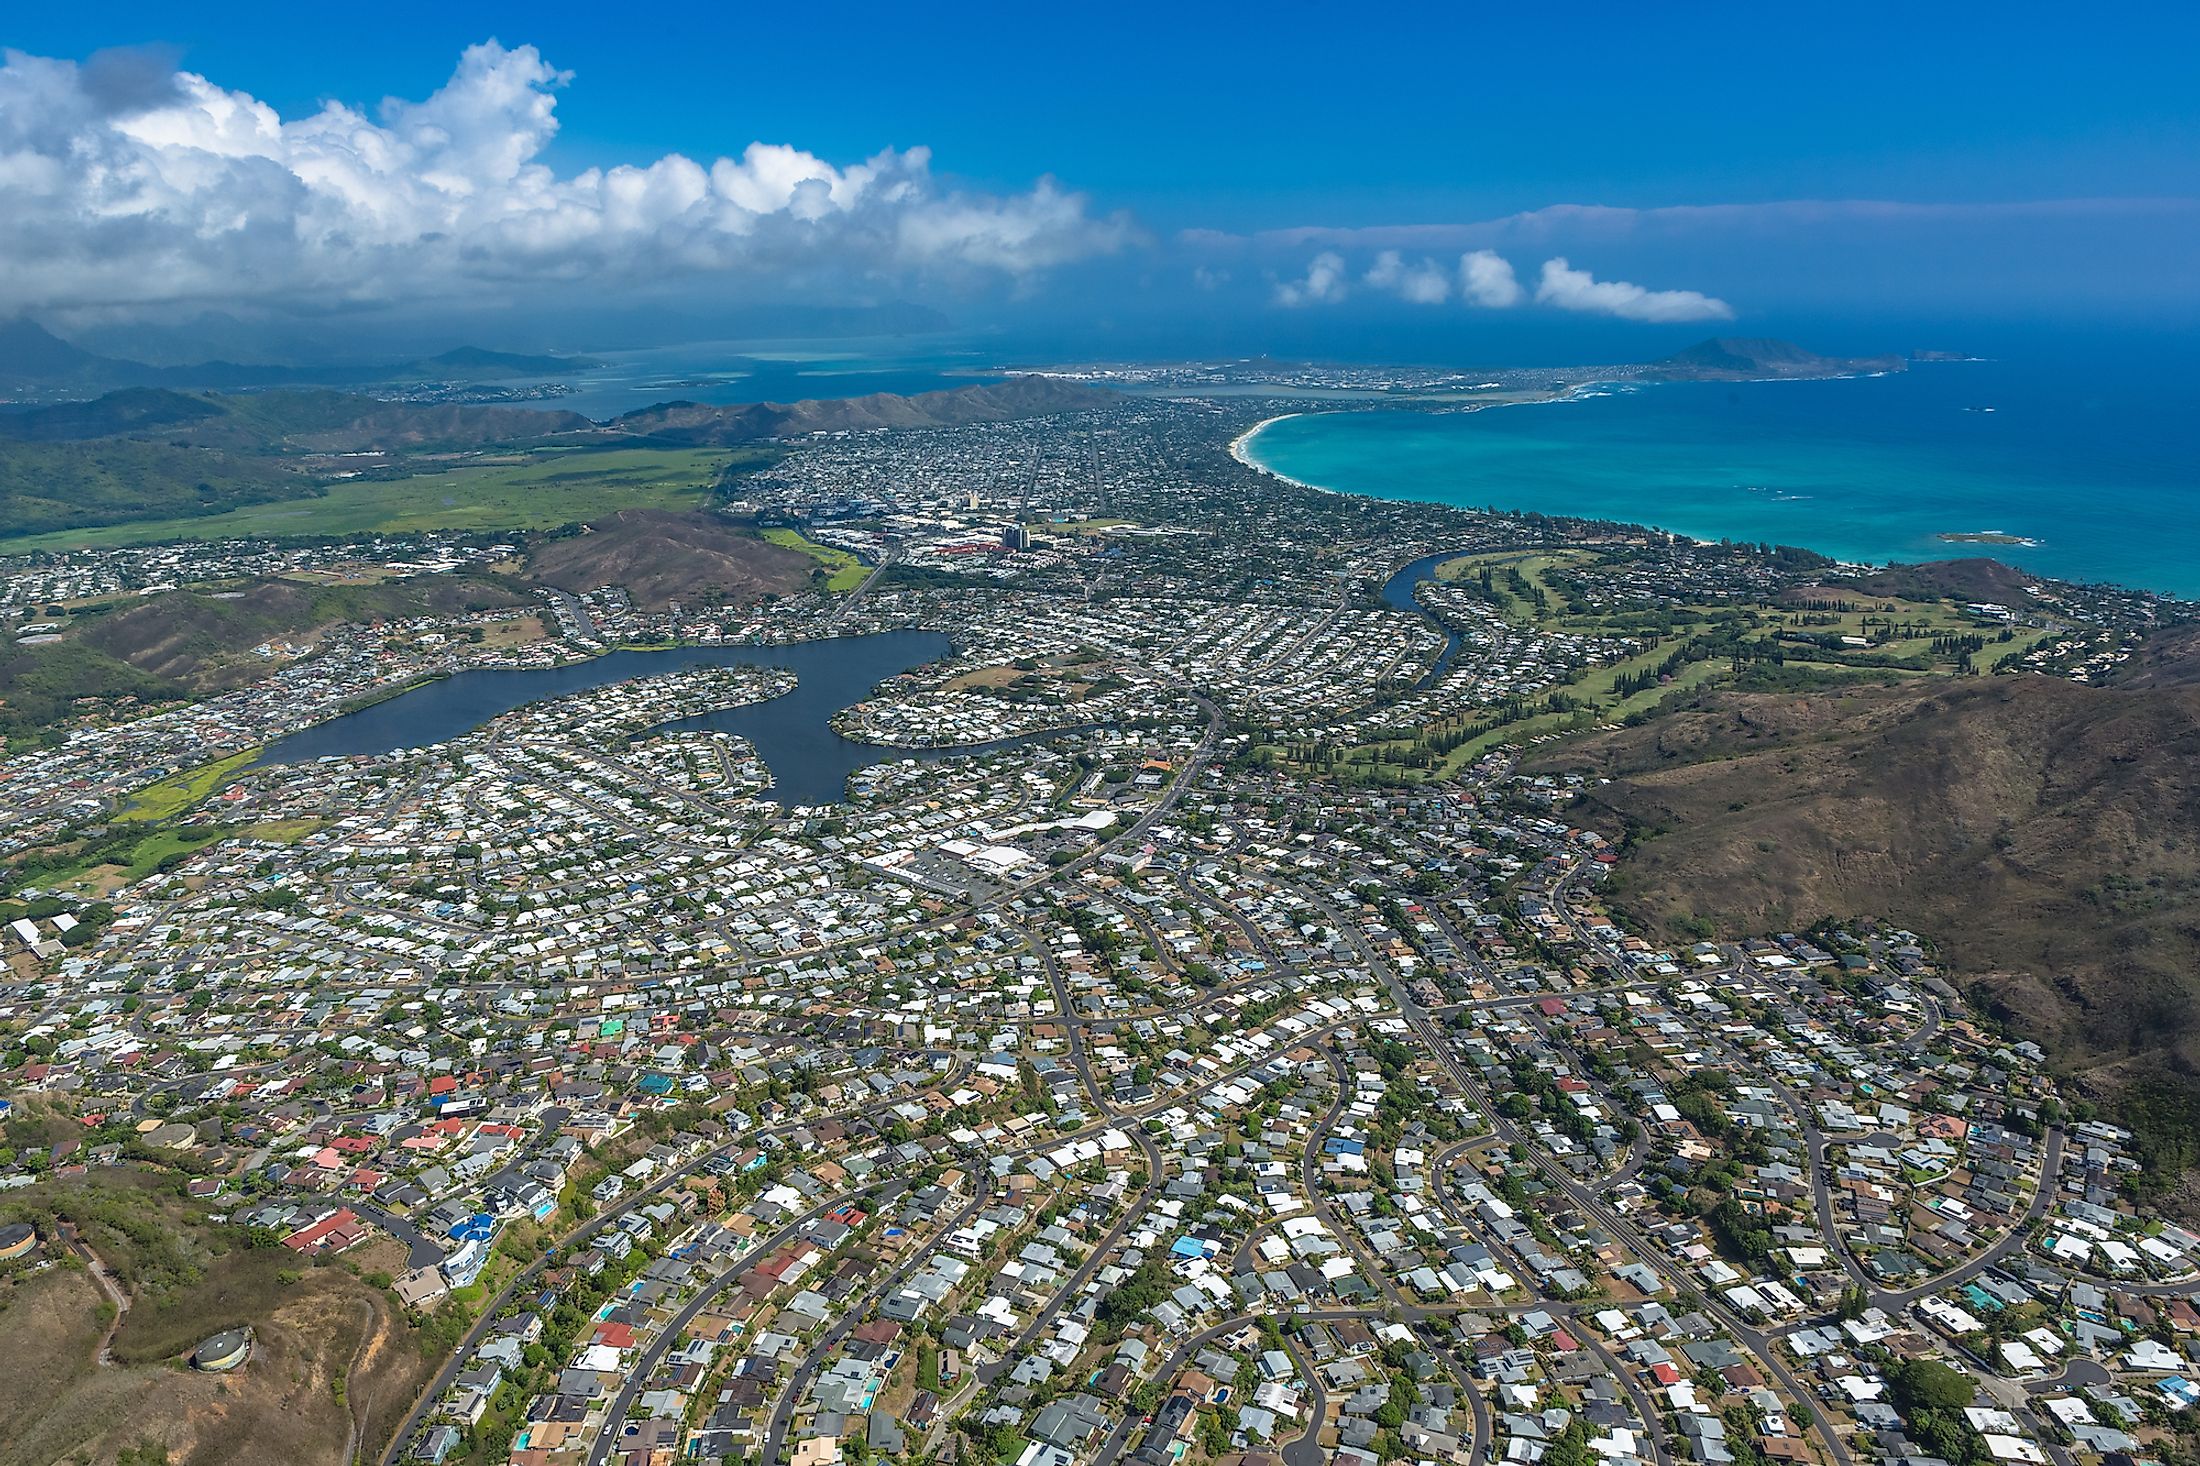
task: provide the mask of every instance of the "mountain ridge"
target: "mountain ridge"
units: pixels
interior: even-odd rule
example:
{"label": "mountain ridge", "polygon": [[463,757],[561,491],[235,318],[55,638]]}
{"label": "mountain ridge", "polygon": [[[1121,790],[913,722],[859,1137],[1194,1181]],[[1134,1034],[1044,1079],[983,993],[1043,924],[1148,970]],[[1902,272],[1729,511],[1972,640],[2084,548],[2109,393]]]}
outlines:
{"label": "mountain ridge", "polygon": [[1624,854],[1607,894],[1631,920],[1669,937],[1803,929],[1823,918],[1888,917],[1937,941],[1950,973],[2103,1097],[2163,1090],[2200,1118],[2200,848],[2189,835],[2200,822],[2200,686],[2167,684],[2108,690],[2045,677],[2012,676],[1789,696],[1759,693],[1713,693],[1634,728],[1589,737],[1529,760],[1528,768],[1599,774],[1575,815],[1620,840]]}
{"label": "mountain ridge", "polygon": [[1813,352],[1791,341],[1775,338],[1712,337],[1646,365],[1662,381],[1734,381],[1776,379],[1803,379],[1906,371],[1907,359],[1894,354],[1863,357],[1832,357]]}
{"label": "mountain ridge", "polygon": [[733,405],[659,404],[602,425],[571,411],[494,404],[398,403],[321,387],[238,394],[188,393],[160,387],[125,388],[88,402],[64,402],[0,414],[0,536],[214,514],[243,504],[310,495],[355,476],[361,466],[329,455],[390,455],[377,471],[400,468],[402,454],[546,448],[727,448],[820,431],[931,427],[1045,416],[1097,407],[1115,398],[1103,389],[1036,378],[922,394]]}
{"label": "mountain ridge", "polygon": [[84,350],[23,315],[0,323],[0,392],[101,392],[137,387],[213,390],[251,387],[368,385],[381,382],[569,374],[602,365],[588,358],[507,353],[464,344],[434,356],[380,364],[310,367],[211,360],[180,366],[159,366]]}

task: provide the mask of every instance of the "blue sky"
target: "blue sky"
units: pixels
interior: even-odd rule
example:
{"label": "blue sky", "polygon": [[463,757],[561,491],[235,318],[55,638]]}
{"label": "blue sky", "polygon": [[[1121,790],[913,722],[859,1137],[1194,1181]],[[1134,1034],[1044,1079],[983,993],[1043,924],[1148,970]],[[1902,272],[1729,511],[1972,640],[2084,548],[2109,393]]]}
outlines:
{"label": "blue sky", "polygon": [[[179,202],[174,148],[213,145],[184,129],[123,126],[94,105],[102,146],[165,148],[159,207],[241,230],[263,291],[359,310],[391,307],[404,279],[478,300],[527,287],[647,292],[674,273],[706,296],[932,301],[959,318],[1200,317],[1304,335],[1307,317],[1465,320],[1504,294],[1468,289],[1470,256],[1494,254],[1518,281],[1505,326],[1629,322],[1642,328],[1834,318],[2191,317],[2200,301],[2193,200],[2200,197],[2200,23],[2194,7],[1886,6],[1273,7],[654,6],[630,20],[575,6],[183,7],[109,3],[11,16],[0,42],[29,56],[79,62],[110,46],[155,47],[126,65],[130,87],[171,63],[294,124],[336,101],[398,140],[437,195],[388,178],[422,244],[401,270],[385,237],[369,259],[330,255],[361,231],[284,197],[257,162],[223,153],[223,179],[194,168]],[[450,166],[421,152],[433,108],[390,118],[384,97],[421,102],[447,86],[466,51],[489,38],[538,62],[547,126],[496,67],[456,111],[472,127],[486,95],[510,105],[525,161],[559,184],[678,155],[705,169],[761,140],[831,167],[832,218],[792,195],[756,200],[749,175],[705,190],[722,213],[730,186],[751,213],[699,239],[693,187],[622,225],[604,198],[523,201],[537,227],[515,244],[510,209],[466,251],[437,248],[481,222],[483,186],[509,183],[489,142],[466,154],[465,210],[450,204]],[[55,268],[23,286],[17,305],[67,313],[217,306],[229,286],[180,232],[163,255],[179,281],[167,299],[147,286],[143,242],[107,230],[113,200],[53,199],[41,240],[82,216],[103,227],[78,253],[116,262],[108,274]],[[282,144],[287,167],[321,188],[328,155],[312,137]],[[52,113],[52,77],[24,77],[12,105]],[[352,188],[342,201],[387,228],[393,208]],[[286,231],[321,250],[301,261],[279,247]],[[848,171],[896,149],[879,181]],[[603,236],[574,242],[576,207]],[[9,92],[0,84],[0,152],[6,149]]]}
{"label": "blue sky", "polygon": [[761,137],[846,160],[892,145],[928,144],[953,171],[1007,187],[1048,171],[1167,222],[1248,228],[1508,213],[1562,201],[1639,205],[1850,196],[1945,200],[2200,192],[2200,6],[1755,6],[1415,7],[1355,17],[1339,6],[653,6],[620,23],[598,6],[109,4],[21,8],[5,28],[6,45],[64,57],[131,42],[175,45],[185,66],[299,114],[328,97],[367,100],[432,91],[463,47],[493,35],[573,71],[556,155],[577,164],[734,149]]}

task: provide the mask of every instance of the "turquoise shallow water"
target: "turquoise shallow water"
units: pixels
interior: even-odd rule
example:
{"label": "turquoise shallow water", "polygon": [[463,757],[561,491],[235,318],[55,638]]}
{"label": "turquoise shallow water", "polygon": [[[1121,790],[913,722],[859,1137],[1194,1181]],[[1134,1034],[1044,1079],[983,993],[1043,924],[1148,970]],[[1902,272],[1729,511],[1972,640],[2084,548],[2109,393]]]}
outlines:
{"label": "turquoise shallow water", "polygon": [[[1606,390],[1580,400],[1458,413],[1398,411],[1312,413],[1269,424],[1246,447],[1254,462],[1300,483],[1376,497],[1539,511],[1647,524],[1689,535],[1799,545],[1848,560],[1885,561],[1990,555],[2044,575],[2200,597],[2200,427],[2190,373],[2117,361],[2098,367],[1999,361],[1921,365],[1902,375],[1833,381],[1664,385]],[[2038,540],[2034,547],[1948,543],[1939,534],[1994,531]]]}

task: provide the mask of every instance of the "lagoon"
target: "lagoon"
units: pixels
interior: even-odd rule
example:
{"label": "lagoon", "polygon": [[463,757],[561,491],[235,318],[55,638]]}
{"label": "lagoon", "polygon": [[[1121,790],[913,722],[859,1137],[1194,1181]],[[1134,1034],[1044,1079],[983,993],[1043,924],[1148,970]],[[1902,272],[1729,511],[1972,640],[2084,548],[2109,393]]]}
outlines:
{"label": "lagoon", "polygon": [[470,670],[426,684],[277,741],[258,762],[288,765],[322,758],[385,754],[401,749],[433,746],[470,733],[498,716],[531,703],[639,678],[701,667],[768,667],[792,670],[798,681],[793,691],[767,701],[676,720],[655,731],[716,730],[746,738],[754,745],[775,779],[766,796],[793,807],[842,802],[850,774],[873,765],[911,758],[928,762],[1030,742],[1032,737],[942,749],[911,749],[863,743],[840,736],[831,726],[834,715],[869,696],[881,682],[949,656],[953,647],[945,634],[922,630],[903,630],[786,644],[615,651],[586,661],[548,668]]}

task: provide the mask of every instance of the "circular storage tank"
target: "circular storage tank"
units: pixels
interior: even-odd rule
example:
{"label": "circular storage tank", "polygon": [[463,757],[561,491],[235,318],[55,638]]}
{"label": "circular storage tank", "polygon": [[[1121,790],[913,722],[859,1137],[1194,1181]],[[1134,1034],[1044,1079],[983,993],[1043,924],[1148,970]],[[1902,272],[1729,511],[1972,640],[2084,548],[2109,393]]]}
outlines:
{"label": "circular storage tank", "polygon": [[207,1372],[227,1372],[241,1366],[249,1356],[251,1345],[250,1331],[241,1329],[222,1332],[202,1342],[191,1354],[191,1363],[194,1368]]}

